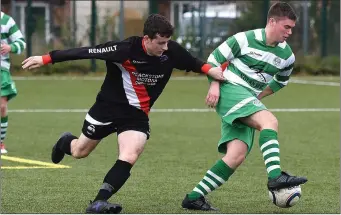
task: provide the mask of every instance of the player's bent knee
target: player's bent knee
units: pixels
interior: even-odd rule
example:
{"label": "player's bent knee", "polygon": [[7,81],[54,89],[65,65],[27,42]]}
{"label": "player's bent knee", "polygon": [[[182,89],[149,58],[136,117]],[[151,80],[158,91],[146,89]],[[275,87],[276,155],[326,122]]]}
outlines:
{"label": "player's bent knee", "polygon": [[73,153],[72,152],[72,156],[77,159],[81,159],[87,157],[90,153],[79,152],[77,151]]}
{"label": "player's bent knee", "polygon": [[119,159],[130,163],[130,164],[134,165],[134,164],[138,159],[140,155],[143,151],[143,147],[134,147],[136,148],[131,148],[128,150],[121,150],[119,155]]}
{"label": "player's bent knee", "polygon": [[134,148],[129,148],[131,149],[127,150],[128,149],[122,150],[122,148],[121,148],[119,156],[119,159],[130,163],[130,164],[134,165],[134,164],[138,159],[140,155],[143,151],[143,147],[138,147]]}
{"label": "player's bent knee", "polygon": [[267,121],[261,125],[261,126],[260,130],[267,129],[272,129],[277,131],[278,129],[278,121],[276,117],[274,116],[270,117],[269,117]]}
{"label": "player's bent knee", "polygon": [[123,161],[125,161],[133,165],[138,159],[140,154],[136,153],[125,153],[127,154],[123,154],[119,155],[119,159]]}
{"label": "player's bent knee", "polygon": [[145,133],[138,131],[131,130],[120,133],[118,136],[119,150],[119,159],[128,162],[133,165],[137,160],[142,152],[143,152],[145,144],[147,139],[147,135]]}
{"label": "player's bent knee", "polygon": [[75,149],[73,149],[72,152],[72,156],[77,159],[79,159],[87,157],[90,153],[91,151],[85,149],[81,149],[77,148]]}

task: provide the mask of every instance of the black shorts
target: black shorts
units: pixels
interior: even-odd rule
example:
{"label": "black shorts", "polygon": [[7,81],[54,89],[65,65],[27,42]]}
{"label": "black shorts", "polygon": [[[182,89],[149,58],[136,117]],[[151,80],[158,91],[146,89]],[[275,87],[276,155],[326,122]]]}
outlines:
{"label": "black shorts", "polygon": [[124,106],[108,104],[96,102],[90,109],[86,116],[83,124],[82,133],[90,139],[95,140],[100,140],[115,132],[117,133],[117,135],[125,131],[130,130],[139,131],[145,133],[148,140],[150,136],[150,129],[148,116],[141,110],[131,106],[126,105]]}

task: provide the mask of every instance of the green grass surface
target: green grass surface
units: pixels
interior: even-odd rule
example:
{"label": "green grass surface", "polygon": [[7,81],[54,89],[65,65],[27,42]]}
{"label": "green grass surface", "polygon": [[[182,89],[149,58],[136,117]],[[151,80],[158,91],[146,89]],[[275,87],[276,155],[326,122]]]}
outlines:
{"label": "green grass surface", "polygon": [[[279,209],[270,202],[266,187],[266,172],[257,141],[250,155],[227,183],[208,196],[210,202],[221,210],[218,213],[331,213],[340,213],[340,112],[275,112],[280,124],[279,140],[281,151],[281,164],[283,169],[295,174],[307,176],[310,181],[302,187],[302,198],[298,204],[289,209]],[[151,137],[141,158],[133,168],[131,177],[120,191],[110,201],[123,204],[123,213],[194,213],[181,209],[181,202],[186,193],[192,190],[202,178],[204,174],[221,156],[217,151],[216,145],[220,137],[220,124],[218,116],[213,112],[169,113],[160,113],[152,112],[150,116],[151,120]],[[30,169],[18,170],[6,169],[1,170],[1,213],[83,213],[89,201],[95,197],[105,175],[117,158],[117,139],[115,133],[102,142],[88,158],[79,160],[66,157],[61,164],[71,166],[71,169]],[[46,162],[50,162],[51,147],[62,132],[69,131],[79,136],[85,113],[10,113],[8,135],[6,141],[10,156]],[[19,93],[18,97],[9,103],[10,110],[21,109],[88,109],[93,103],[102,81],[89,81],[75,80],[73,81],[16,81]],[[265,99],[264,103],[270,108],[340,108],[340,87],[291,84],[276,95]],[[153,108],[206,108],[204,102],[208,87],[205,80],[190,81],[170,81],[164,92]],[[1,159],[2,166],[21,166],[26,165]]]}

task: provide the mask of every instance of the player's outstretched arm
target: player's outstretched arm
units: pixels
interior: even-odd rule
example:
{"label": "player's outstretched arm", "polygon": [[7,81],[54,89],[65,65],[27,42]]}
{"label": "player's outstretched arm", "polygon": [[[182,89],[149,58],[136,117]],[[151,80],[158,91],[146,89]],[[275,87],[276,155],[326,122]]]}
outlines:
{"label": "player's outstretched arm", "polygon": [[23,61],[23,69],[27,68],[31,69],[33,68],[37,68],[43,65],[51,63],[53,64],[59,62],[84,59],[97,59],[109,61],[116,62],[120,63],[127,59],[128,53],[129,55],[131,43],[128,41],[117,42],[109,41],[109,42],[92,47],[86,47],[76,48],[64,50],[55,50],[46,55],[40,56],[34,56],[27,59]]}

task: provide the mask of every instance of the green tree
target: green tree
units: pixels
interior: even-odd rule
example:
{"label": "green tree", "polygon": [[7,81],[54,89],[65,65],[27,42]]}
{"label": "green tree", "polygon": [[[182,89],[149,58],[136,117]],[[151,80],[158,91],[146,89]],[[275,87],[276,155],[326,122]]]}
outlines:
{"label": "green tree", "polygon": [[264,22],[264,1],[249,1],[245,2],[241,1],[236,3],[237,5],[237,10],[240,11],[241,15],[240,17],[236,19],[230,27],[231,31],[232,32],[229,33],[234,34],[238,32],[245,31],[252,29],[260,28],[264,27],[265,23]]}

